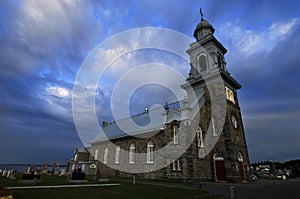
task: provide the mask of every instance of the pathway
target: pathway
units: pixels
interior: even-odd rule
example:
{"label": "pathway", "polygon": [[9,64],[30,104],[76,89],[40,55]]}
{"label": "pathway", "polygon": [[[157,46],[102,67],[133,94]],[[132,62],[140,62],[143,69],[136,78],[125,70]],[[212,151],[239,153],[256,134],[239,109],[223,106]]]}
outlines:
{"label": "pathway", "polygon": [[121,184],[79,184],[77,185],[60,185],[44,186],[24,186],[12,187],[8,187],[6,188],[11,190],[15,189],[41,189],[58,188],[70,188],[87,187],[95,187],[112,186],[118,186]]}

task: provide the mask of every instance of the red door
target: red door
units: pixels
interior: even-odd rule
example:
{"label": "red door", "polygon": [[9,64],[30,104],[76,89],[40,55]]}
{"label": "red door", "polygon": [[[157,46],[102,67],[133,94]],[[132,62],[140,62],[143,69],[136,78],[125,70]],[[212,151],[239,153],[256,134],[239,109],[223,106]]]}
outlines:
{"label": "red door", "polygon": [[246,178],[244,168],[243,162],[240,161],[239,163],[239,167],[241,178],[242,176],[242,181],[245,182],[246,180]]}
{"label": "red door", "polygon": [[219,181],[226,181],[226,173],[224,160],[215,160],[215,164],[216,176],[216,180]]}

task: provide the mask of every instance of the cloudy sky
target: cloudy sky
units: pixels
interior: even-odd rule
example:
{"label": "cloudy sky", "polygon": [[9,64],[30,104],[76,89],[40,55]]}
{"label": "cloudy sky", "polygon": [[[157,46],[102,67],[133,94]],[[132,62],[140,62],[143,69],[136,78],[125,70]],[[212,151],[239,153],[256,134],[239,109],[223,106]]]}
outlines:
{"label": "cloudy sky", "polygon": [[[255,1],[249,0],[242,1],[232,0],[221,1],[213,0],[206,1],[194,0],[186,2],[178,0],[161,1],[145,0],[113,0],[107,1],[53,0],[49,1],[29,0],[0,0],[0,163],[40,163],[57,161],[63,164],[71,157],[74,148],[82,145],[74,124],[72,112],[72,92],[77,73],[83,61],[95,47],[115,34],[135,28],[148,27],[158,27],[172,29],[191,37],[195,27],[200,20],[198,8],[202,7],[205,17],[216,29],[215,35],[228,50],[226,57],[227,66],[231,73],[243,86],[239,93],[240,102],[251,161],[268,160],[282,161],[300,157],[300,93],[299,89],[300,81],[300,3],[296,0],[292,1],[280,0],[276,1],[266,0]],[[148,53],[141,51],[124,57],[113,64],[103,77],[96,90],[97,114],[99,120],[112,120],[108,99],[112,92],[112,86],[120,77],[120,71],[127,70],[128,63],[143,63],[154,60],[172,67],[184,76],[188,74],[189,64],[180,59],[163,52]],[[171,101],[176,98],[166,89],[152,84],[136,91],[132,96],[129,108],[132,114],[143,112],[142,108],[163,101]],[[157,39],[163,43],[167,38],[163,36]],[[116,43],[114,48],[122,51],[122,47]],[[135,45],[139,45],[144,41],[138,38]]]}

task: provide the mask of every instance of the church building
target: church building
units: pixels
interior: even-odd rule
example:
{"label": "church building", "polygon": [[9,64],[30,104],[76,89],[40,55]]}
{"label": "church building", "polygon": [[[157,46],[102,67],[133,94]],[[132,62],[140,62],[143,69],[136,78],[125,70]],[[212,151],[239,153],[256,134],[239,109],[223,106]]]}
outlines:
{"label": "church building", "polygon": [[[88,149],[90,156],[88,161],[93,165],[102,176],[113,177],[132,177],[134,172],[137,178],[168,180],[189,182],[206,181],[246,182],[250,174],[249,168],[250,166],[241,112],[237,92],[242,87],[230,74],[227,68],[225,59],[226,49],[214,36],[215,28],[204,18],[201,12],[201,20],[197,25],[194,31],[195,42],[191,43],[187,52],[190,57],[190,71],[185,84],[181,85],[182,89],[186,90],[187,97],[181,101],[170,104],[166,103],[159,111],[163,119],[162,123],[155,123],[147,130],[130,134],[124,131],[118,126],[118,122],[103,123],[103,132],[109,136],[109,141],[96,138]],[[181,147],[188,139],[188,144],[183,153],[175,159],[170,152],[165,152],[161,155],[155,152],[166,147]],[[148,123],[150,110],[126,119],[131,120],[141,125]],[[146,156],[138,156],[139,152]],[[160,169],[155,170],[154,166]],[[75,160],[71,163],[76,164]]]}

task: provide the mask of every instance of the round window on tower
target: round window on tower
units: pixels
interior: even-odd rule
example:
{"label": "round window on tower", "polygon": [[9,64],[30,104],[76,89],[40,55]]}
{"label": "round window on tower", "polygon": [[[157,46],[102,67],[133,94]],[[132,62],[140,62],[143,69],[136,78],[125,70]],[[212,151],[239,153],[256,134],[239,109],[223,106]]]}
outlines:
{"label": "round window on tower", "polygon": [[237,123],[237,119],[236,119],[235,115],[231,115],[231,119],[232,125],[235,127],[233,128],[237,128],[238,127]]}

